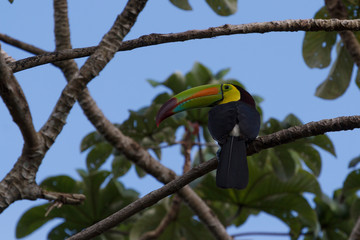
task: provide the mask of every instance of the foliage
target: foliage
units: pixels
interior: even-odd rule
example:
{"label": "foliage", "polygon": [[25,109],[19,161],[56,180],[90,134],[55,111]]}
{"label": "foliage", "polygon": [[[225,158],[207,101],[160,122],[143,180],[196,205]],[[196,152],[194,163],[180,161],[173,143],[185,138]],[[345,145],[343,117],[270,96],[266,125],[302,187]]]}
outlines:
{"label": "foliage", "polygon": [[[157,239],[161,240],[174,239],[214,239],[206,227],[199,221],[195,219],[193,214],[191,210],[185,204],[181,204],[180,209],[178,212],[178,215],[175,220],[170,223],[165,230]],[[129,235],[130,240],[135,240],[140,238],[143,234],[156,228],[165,216],[171,209],[171,200],[168,198],[164,199],[158,204],[146,210],[144,214],[139,218],[132,228]]]}
{"label": "foliage", "polygon": [[[87,171],[78,169],[78,173],[81,177],[81,181],[77,181],[68,176],[63,175],[47,178],[41,183],[41,187],[49,191],[73,193],[83,193],[86,197],[85,203],[79,206],[71,205],[65,205],[60,208],[53,208],[47,216],[44,215],[52,204],[48,203],[34,207],[25,212],[18,222],[16,229],[16,237],[21,238],[25,237],[33,232],[49,221],[59,217],[64,221],[51,230],[48,235],[48,239],[64,239],[70,236],[88,226],[103,219],[118,210],[126,206],[138,198],[138,193],[131,189],[126,189],[122,183],[112,177],[110,171],[100,170],[102,171],[93,170]],[[110,231],[101,235],[96,239],[129,239],[124,235],[115,234],[117,232],[128,232],[131,225],[135,222],[135,218],[130,218],[117,227]]]}
{"label": "foliage", "polygon": [[[349,86],[354,66],[354,62],[348,51],[339,37],[337,42],[337,32],[328,32],[321,31],[317,32],[306,32],[303,43],[303,48],[302,50],[305,63],[311,68],[325,68],[329,66],[331,62],[331,52],[336,44],[336,58],[333,62],[327,77],[316,89],[315,95],[321,98],[328,99],[334,99],[342,96]],[[343,2],[348,10],[349,19],[357,19],[359,10],[358,3],[357,1],[347,0]],[[314,18],[319,19],[329,19],[330,17],[325,5],[315,14]],[[360,81],[359,70],[355,80],[358,87],[360,88]],[[359,33],[355,33],[357,38],[359,38]]]}

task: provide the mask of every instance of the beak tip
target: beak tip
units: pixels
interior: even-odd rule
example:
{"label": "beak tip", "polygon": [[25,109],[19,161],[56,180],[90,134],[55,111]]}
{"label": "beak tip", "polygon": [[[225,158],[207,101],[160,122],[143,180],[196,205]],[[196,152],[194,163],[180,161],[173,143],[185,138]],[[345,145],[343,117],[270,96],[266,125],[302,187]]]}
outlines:
{"label": "beak tip", "polygon": [[177,100],[174,98],[172,98],[164,104],[162,106],[159,110],[156,117],[156,124],[158,128],[160,124],[165,118],[169,117],[174,114],[173,110],[176,106],[177,104]]}

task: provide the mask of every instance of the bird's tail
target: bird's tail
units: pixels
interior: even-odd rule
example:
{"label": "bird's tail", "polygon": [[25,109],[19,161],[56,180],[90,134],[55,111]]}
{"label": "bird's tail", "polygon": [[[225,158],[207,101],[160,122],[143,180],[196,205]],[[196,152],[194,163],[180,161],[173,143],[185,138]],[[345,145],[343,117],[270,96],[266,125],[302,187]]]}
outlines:
{"label": "bird's tail", "polygon": [[248,166],[246,156],[246,146],[245,141],[239,137],[233,136],[229,136],[226,141],[221,148],[219,156],[219,161],[217,169],[216,178],[216,183],[218,187],[225,188],[230,188],[243,189],[247,187],[249,174],[248,171]]}

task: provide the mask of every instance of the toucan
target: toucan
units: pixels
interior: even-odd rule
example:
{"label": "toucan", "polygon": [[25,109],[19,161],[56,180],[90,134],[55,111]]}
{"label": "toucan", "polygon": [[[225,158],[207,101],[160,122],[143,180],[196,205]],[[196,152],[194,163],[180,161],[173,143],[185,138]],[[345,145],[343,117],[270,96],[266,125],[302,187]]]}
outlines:
{"label": "toucan", "polygon": [[198,108],[211,107],[208,116],[208,128],[211,135],[218,143],[220,148],[217,154],[218,164],[216,175],[216,185],[221,188],[245,189],[248,183],[249,174],[246,156],[246,144],[255,139],[259,133],[260,123],[260,114],[256,109],[256,105],[252,96],[240,86],[233,84],[225,83],[223,84],[214,84],[204,85],[188,89],[174,96],[161,106],[156,117],[156,121],[157,127],[165,119],[176,113],[191,109]]}

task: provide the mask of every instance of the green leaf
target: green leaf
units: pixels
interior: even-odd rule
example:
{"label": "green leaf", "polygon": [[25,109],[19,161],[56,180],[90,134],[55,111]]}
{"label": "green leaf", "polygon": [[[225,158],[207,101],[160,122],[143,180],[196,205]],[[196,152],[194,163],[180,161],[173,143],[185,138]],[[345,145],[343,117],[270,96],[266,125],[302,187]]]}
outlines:
{"label": "green leaf", "polygon": [[137,166],[135,166],[135,169],[137,174],[139,178],[144,178],[142,177],[146,176],[146,172],[141,168]]}
{"label": "green leaf", "polygon": [[58,225],[52,229],[49,233],[47,238],[53,240],[61,240],[66,239],[75,234],[81,231],[81,226],[76,226],[76,224],[67,222],[65,222],[63,223]]}
{"label": "green leaf", "polygon": [[300,157],[302,158],[304,162],[307,166],[313,173],[317,178],[320,174],[322,162],[321,164],[321,158],[319,152],[314,148],[308,145],[303,145],[301,148],[301,152],[299,152]]}
{"label": "green leaf", "polygon": [[[161,240],[178,239],[214,239],[207,228],[200,222],[194,219],[192,211],[184,204],[181,204],[180,208],[175,219],[169,223],[165,229],[160,235],[157,239]],[[171,206],[169,199],[163,200],[157,205],[147,210],[136,222],[130,232],[129,240],[139,239],[144,233],[155,229],[159,225],[161,221],[169,211],[171,211]]]}
{"label": "green leaf", "polygon": [[106,160],[111,154],[113,150],[113,146],[106,142],[102,142],[97,144],[96,144],[94,148],[88,154],[86,159],[87,167],[90,170],[97,170]]}
{"label": "green leaf", "polygon": [[262,210],[278,217],[286,222],[290,218],[283,212],[296,211],[298,215],[304,223],[314,229],[318,228],[317,223],[318,225],[316,214],[304,197],[300,195],[294,194],[283,194],[263,199],[263,201],[259,201],[256,205],[260,206]]}
{"label": "green leaf", "polygon": [[340,96],[345,92],[349,85],[351,78],[354,63],[350,55],[345,47],[340,44],[339,43],[337,51],[337,59],[333,64],[331,68],[328,76],[323,83],[322,83],[317,87],[315,95],[321,98],[328,99],[334,99]]}
{"label": "green leaf", "polygon": [[70,177],[65,175],[59,175],[61,176],[57,176],[46,178],[45,181],[44,179],[40,185],[43,189],[45,189],[49,191],[58,192],[72,193],[77,192],[77,188],[76,181]]}
{"label": "green leaf", "polygon": [[15,0],[10,0],[8,1],[12,4],[14,1]]}
{"label": "green leaf", "polygon": [[270,156],[270,160],[274,171],[280,180],[285,181],[289,180],[295,173],[296,165],[294,160],[292,156],[288,150],[284,147],[277,147],[269,150]]}
{"label": "green leaf", "polygon": [[343,191],[345,195],[348,195],[357,191],[360,189],[360,169],[358,169],[353,171],[346,177],[343,187]]}
{"label": "green leaf", "polygon": [[348,167],[351,168],[356,166],[360,161],[360,156],[357,157],[352,159],[349,163]]}
{"label": "green leaf", "polygon": [[152,85],[150,86],[156,87],[160,85],[162,85],[162,83],[152,79],[147,79],[147,83],[148,82]]}
{"label": "green leaf", "polygon": [[324,134],[325,135],[319,135],[309,138],[311,143],[316,145],[326,151],[330,153],[334,156],[336,156],[335,148],[332,142],[328,136]]}
{"label": "green leaf", "polygon": [[290,114],[285,117],[285,118],[281,123],[281,124],[283,128],[287,128],[295,126],[299,126],[303,124],[302,123],[299,118],[297,118],[294,114]]}
{"label": "green leaf", "polygon": [[171,3],[177,7],[184,10],[192,10],[192,9],[188,1],[189,0],[170,0]]}
{"label": "green leaf", "polygon": [[224,16],[228,16],[234,14],[237,10],[237,0],[206,0],[206,1],[213,11],[219,15]]}
{"label": "green leaf", "polygon": [[[330,65],[331,59],[331,51],[336,41],[337,33],[335,32],[328,32],[320,31],[318,32],[306,32],[303,43],[302,51],[304,60],[308,67],[313,68],[324,68]],[[329,15],[326,7],[322,7],[314,16],[315,19],[329,19]]]}
{"label": "green leaf", "polygon": [[45,215],[47,208],[51,205],[49,204],[44,204],[30,209],[23,214],[17,224],[16,229],[16,238],[22,238],[27,236],[39,228],[43,225],[50,220],[51,220],[55,217],[49,217],[51,216],[45,217]]}
{"label": "green leaf", "polygon": [[308,67],[313,68],[325,68],[329,66],[331,62],[331,51],[336,41],[337,32],[331,32],[319,31],[317,32],[306,32],[303,43],[303,47],[302,52],[303,58]]}
{"label": "green leaf", "polygon": [[117,155],[113,158],[112,165],[112,172],[115,178],[121,177],[127,173],[131,167],[132,164],[131,163],[124,155]]}
{"label": "green leaf", "polygon": [[222,80],[225,75],[229,73],[228,72],[232,69],[228,68],[226,68],[219,71],[219,72],[215,74],[215,78],[218,80]]}
{"label": "green leaf", "polygon": [[163,82],[163,85],[171,89],[175,95],[176,94],[179,93],[185,90],[186,90],[186,81],[183,75],[179,72],[174,72],[169,78]]}
{"label": "green leaf", "polygon": [[99,133],[95,131],[96,132],[92,132],[87,135],[82,139],[80,147],[80,151],[82,152],[95,145],[96,144],[104,141],[104,139]]}
{"label": "green leaf", "polygon": [[358,69],[356,77],[355,82],[358,88],[360,89],[360,70]]}
{"label": "green leaf", "polygon": [[186,77],[186,83],[187,83],[189,87],[195,87],[200,85],[209,84],[213,79],[213,75],[211,71],[205,66],[202,64],[198,62],[195,62],[190,72],[187,73],[185,77]]}

